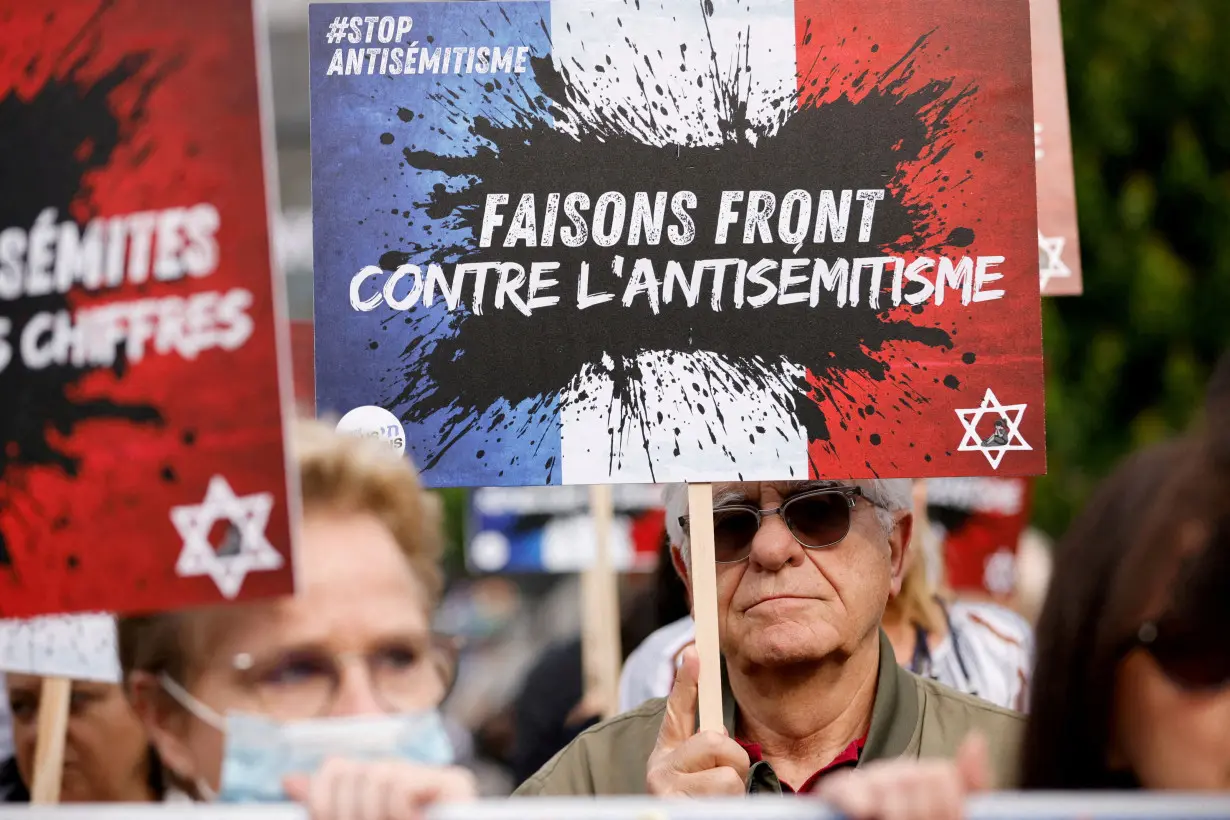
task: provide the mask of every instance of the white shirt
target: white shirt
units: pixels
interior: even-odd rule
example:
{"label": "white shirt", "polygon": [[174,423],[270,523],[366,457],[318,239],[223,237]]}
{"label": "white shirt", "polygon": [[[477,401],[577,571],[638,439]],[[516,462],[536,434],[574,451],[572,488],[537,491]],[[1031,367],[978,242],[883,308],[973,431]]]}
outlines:
{"label": "white shirt", "polygon": [[619,712],[627,711],[650,699],[667,696],[671,690],[680,653],[684,648],[695,641],[694,623],[689,615],[653,632],[630,654],[624,664],[619,681]]}
{"label": "white shirt", "polygon": [[[951,628],[948,634],[916,672],[959,691],[974,695],[1004,708],[1025,711],[1028,704],[1029,682],[1033,666],[1034,638],[1032,628],[1026,620],[1010,610],[993,604],[957,602],[947,606]],[[683,649],[696,640],[691,617],[685,617],[654,632],[630,654],[621,674],[619,690],[620,712],[634,708],[649,699],[668,696],[672,686],[679,657]]]}

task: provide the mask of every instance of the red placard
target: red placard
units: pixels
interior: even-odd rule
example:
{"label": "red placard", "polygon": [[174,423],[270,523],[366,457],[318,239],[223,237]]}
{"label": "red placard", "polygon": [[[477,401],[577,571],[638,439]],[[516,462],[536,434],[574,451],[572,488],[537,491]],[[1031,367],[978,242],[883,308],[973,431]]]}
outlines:
{"label": "red placard", "polygon": [[300,413],[308,417],[314,416],[315,400],[314,343],[314,330],[312,322],[301,320],[291,321],[291,337],[292,363],[295,399]]}
{"label": "red placard", "polygon": [[971,593],[1007,601],[1016,589],[1016,557],[1021,536],[1029,520],[1032,496],[1032,480],[1025,478],[987,478],[932,479],[928,483],[928,513],[942,540],[946,586],[958,593]]}
{"label": "red placard", "polygon": [[1031,19],[1035,120],[1035,154],[1037,165],[1040,282],[1043,295],[1079,295],[1083,289],[1063,43],[1059,0],[1031,0]]}
{"label": "red placard", "polygon": [[290,509],[279,368],[282,298],[271,267],[256,28],[250,0],[180,3],[157,0],[0,0],[0,146],[0,415],[0,616],[97,610],[146,611],[251,599],[292,592]]}

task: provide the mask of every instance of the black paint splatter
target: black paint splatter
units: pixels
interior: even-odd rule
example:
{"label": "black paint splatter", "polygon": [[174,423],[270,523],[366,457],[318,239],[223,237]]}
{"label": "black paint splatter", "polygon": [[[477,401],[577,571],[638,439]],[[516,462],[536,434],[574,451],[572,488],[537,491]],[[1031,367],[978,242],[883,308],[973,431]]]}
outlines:
{"label": "black paint splatter", "polygon": [[[477,85],[481,111],[512,103],[514,116],[476,113],[465,96],[448,89],[432,96],[449,118],[468,122],[479,147],[460,146],[454,155],[408,147],[402,152],[408,166],[448,176],[418,208],[438,226],[461,230],[457,242],[438,242],[429,224],[423,231],[428,244],[386,252],[379,264],[388,271],[408,261],[451,263],[503,260],[559,262],[559,307],[530,316],[490,306],[494,284],[488,284],[483,317],[459,310],[439,323],[420,314],[405,316],[412,329],[400,393],[389,397],[414,424],[441,413],[440,438],[423,465],[429,468],[461,437],[475,428],[494,434],[511,428],[505,409],[529,401],[531,418],[549,413],[555,401],[589,401],[587,394],[568,395],[583,374],[605,373],[615,387],[614,405],[593,410],[612,413],[612,459],[628,427],[649,431],[645,397],[667,386],[665,380],[689,382],[698,399],[716,389],[769,397],[815,441],[828,442],[833,421],[846,428],[846,409],[871,382],[889,382],[917,405],[927,400],[912,389],[909,373],[891,367],[884,348],[903,342],[951,349],[950,334],[867,308],[865,281],[860,306],[838,309],[830,293],[814,309],[805,304],[735,310],[728,300],[720,313],[709,311],[707,286],[699,306],[688,309],[679,298],[654,315],[643,295],[628,309],[618,302],[635,258],[650,257],[659,275],[672,258],[690,272],[692,260],[740,256],[751,261],[797,255],[783,244],[717,245],[712,234],[722,190],[769,190],[779,198],[791,189],[887,188],[887,199],[878,204],[871,241],[857,243],[858,202],[851,213],[851,238],[841,244],[804,245],[797,256],[856,257],[967,246],[975,236],[967,227],[948,228],[912,179],[920,167],[938,165],[953,147],[953,120],[976,90],[947,80],[916,84],[915,57],[925,37],[880,77],[805,77],[802,91],[772,99],[775,120],[765,125],[748,118],[749,98],[754,88],[743,35],[735,66],[721,67],[712,48],[705,67],[688,69],[686,48],[682,76],[628,40],[638,58],[630,67],[646,97],[643,106],[589,96],[568,66],[535,56],[531,65],[541,95],[496,80]],[[522,192],[536,192],[540,210],[549,192],[621,193],[695,191],[697,236],[689,246],[593,246],[502,250],[499,230],[492,248],[478,251],[483,205],[488,193],[510,193],[509,217]],[[707,89],[718,114],[718,127],[701,134],[679,116],[675,89],[683,81]],[[580,263],[591,263],[590,291],[615,292],[616,301],[581,312],[575,310]],[[727,419],[704,419],[716,448]],[[624,279],[612,277],[609,264],[617,252],[625,257]],[[672,369],[644,367],[646,353],[658,354]],[[706,412],[702,402],[678,410],[694,417]],[[806,367],[806,376],[789,375],[794,366]],[[528,340],[536,344],[533,357],[525,355]]]}
{"label": "black paint splatter", "polygon": [[[11,90],[0,99],[0,192],[0,230],[11,226],[29,229],[44,208],[56,208],[58,222],[71,218],[70,208],[89,202],[86,174],[108,165],[115,148],[128,136],[128,127],[141,119],[146,98],[164,75],[161,69],[152,71],[148,55],[134,53],[88,83],[79,76],[98,51],[97,14],[73,40],[84,52],[63,56],[67,68],[55,71],[37,92],[26,99]],[[78,475],[83,457],[71,444],[61,445],[59,439],[72,436],[80,424],[93,420],[114,419],[143,423],[162,421],[156,407],[72,395],[89,368],[52,365],[36,372],[23,367],[18,345],[24,325],[37,313],[71,310],[70,300],[55,292],[47,296],[0,303],[0,315],[12,322],[7,339],[13,346],[13,359],[0,374],[0,525],[0,565],[14,572],[11,547],[28,544],[44,529],[50,517],[27,490],[26,469],[52,467],[70,478]],[[123,122],[109,101],[116,88],[141,82],[136,104]],[[19,497],[39,520],[28,520],[15,502]],[[116,373],[122,375],[123,359],[116,364]]]}

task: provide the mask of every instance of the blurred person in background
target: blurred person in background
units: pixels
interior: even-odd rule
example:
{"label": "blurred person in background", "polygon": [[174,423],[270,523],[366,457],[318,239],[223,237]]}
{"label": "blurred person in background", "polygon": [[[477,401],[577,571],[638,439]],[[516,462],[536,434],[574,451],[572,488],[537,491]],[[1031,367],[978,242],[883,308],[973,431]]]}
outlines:
{"label": "blurred person in background", "polygon": [[940,594],[927,575],[925,555],[928,548],[939,549],[935,544],[925,544],[931,529],[925,526],[927,505],[926,481],[914,481],[914,516],[921,523],[914,531],[914,543],[905,556],[906,569],[899,593],[892,597],[886,607],[882,625],[892,644],[898,662],[909,671],[1008,709],[1023,711],[1028,701],[1028,685],[1032,667],[1034,635],[1029,623],[1008,608],[987,602],[956,600]]}
{"label": "blurred person in background", "polygon": [[[307,804],[313,818],[401,818],[435,801],[472,799],[476,788],[470,772],[450,766],[451,749],[437,709],[451,682],[455,659],[447,642],[433,634],[430,621],[441,589],[439,511],[406,460],[375,441],[340,435],[315,422],[299,422],[295,436],[304,514],[297,551],[298,593],[293,597],[242,605],[120,619],[120,658],[132,699],[163,762],[171,799],[293,800]],[[331,757],[322,764],[309,755],[323,746]]]}
{"label": "blurred person in background", "polygon": [[[12,756],[14,750],[12,730],[12,717],[7,698],[0,698],[0,760],[6,760]],[[0,691],[6,691],[4,674],[0,672]]]}
{"label": "blurred person in background", "polygon": [[1225,635],[1230,619],[1230,471],[1214,455],[1225,451],[1230,425],[1223,417],[1207,431],[1214,439],[1190,438],[1157,445],[1130,457],[1106,480],[1057,547],[1053,582],[1038,624],[1039,638],[1031,714],[1024,740],[1022,782],[1029,789],[1147,789],[1230,790],[1230,642]]}
{"label": "blurred person in background", "polygon": [[[511,765],[515,783],[520,784],[530,777],[582,732],[600,720],[598,707],[584,697],[582,641],[577,637],[547,648],[527,674],[513,705],[515,724]],[[626,667],[637,662],[629,655],[648,645],[648,635],[663,624],[665,618],[675,622],[689,607],[686,591],[671,562],[669,538],[664,534],[651,587],[629,600],[621,619],[620,639]],[[624,679],[621,675],[620,705],[622,711]]]}
{"label": "blurred person in background", "polygon": [[[1002,787],[1014,783],[1021,716],[902,671],[880,626],[887,601],[899,592],[912,528],[911,482],[902,480],[716,483],[713,507],[720,643],[723,659],[724,731],[696,731],[699,664],[694,647],[685,650],[668,700],[656,699],[585,731],[515,793],[524,796],[644,794],[666,797],[818,792],[839,800],[839,807],[852,808],[839,795],[865,795],[865,789],[849,787],[916,770],[895,764],[924,757],[955,759],[941,769],[951,797],[987,781],[988,768]],[[673,544],[672,561],[685,581],[691,578],[686,488],[679,484],[667,490],[667,522]],[[885,816],[917,816],[919,805],[899,805]],[[838,777],[827,787],[829,778],[848,769],[860,769],[858,778]]]}
{"label": "blurred person in background", "polygon": [[651,605],[654,616],[653,632],[631,648],[622,668],[619,683],[619,712],[628,711],[651,699],[668,696],[684,648],[694,643],[694,628],[688,591],[675,568],[671,555],[671,540],[669,532],[664,531],[657,564]]}
{"label": "blurred person in background", "polygon": [[[128,703],[121,686],[102,682],[73,681],[63,764],[60,800],[66,803],[124,802],[129,803],[152,802],[162,799],[164,791],[161,773],[141,722]],[[9,672],[6,677],[8,703],[12,713],[15,754],[0,767],[0,803],[29,803],[38,733],[38,718],[43,677]]]}
{"label": "blurred person in background", "polygon": [[1053,542],[1044,532],[1028,526],[1022,533],[1018,546],[1016,566],[1016,586],[1012,604],[1012,608],[1033,625],[1037,623],[1049,586],[1053,570]]}
{"label": "blurred person in background", "polygon": [[[899,663],[910,671],[1002,707],[1020,711],[1027,705],[1028,681],[1032,666],[1033,632],[1028,622],[1010,610],[991,603],[951,601],[940,595],[929,580],[926,570],[929,528],[921,525],[926,519],[926,482],[914,481],[913,514],[919,525],[912,529],[912,545],[904,556],[905,570],[899,591],[890,597],[881,622]],[[690,614],[657,630],[631,654],[620,678],[620,711],[630,710],[650,699],[668,696],[683,650],[695,642],[695,629]]]}

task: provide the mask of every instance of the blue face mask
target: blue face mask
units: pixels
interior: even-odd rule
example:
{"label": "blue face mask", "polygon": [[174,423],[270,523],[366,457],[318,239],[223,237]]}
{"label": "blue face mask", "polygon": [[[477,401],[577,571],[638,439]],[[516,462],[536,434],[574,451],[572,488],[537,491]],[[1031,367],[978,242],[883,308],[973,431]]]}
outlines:
{"label": "blue face mask", "polygon": [[[352,760],[399,760],[426,765],[450,765],[455,753],[438,709],[411,713],[318,718],[298,721],[279,721],[256,715],[231,713],[224,719],[169,678],[162,681],[165,689],[190,712],[225,733],[225,749],[217,798],[221,802],[286,802],[283,781],[290,775],[311,775],[330,757]],[[197,785],[204,795],[213,796],[203,783]]]}

